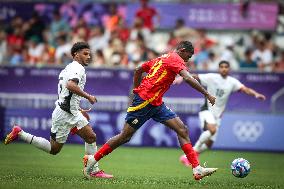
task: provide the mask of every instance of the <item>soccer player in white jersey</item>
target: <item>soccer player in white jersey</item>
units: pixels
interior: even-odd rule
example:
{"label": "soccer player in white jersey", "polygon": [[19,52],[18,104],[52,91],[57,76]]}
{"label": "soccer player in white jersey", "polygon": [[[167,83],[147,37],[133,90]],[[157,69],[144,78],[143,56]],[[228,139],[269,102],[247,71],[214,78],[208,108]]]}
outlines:
{"label": "soccer player in white jersey", "polygon": [[[5,144],[8,144],[18,138],[48,153],[55,155],[60,152],[71,130],[79,136],[85,141],[85,153],[92,156],[97,151],[96,140],[96,135],[89,124],[86,111],[80,109],[79,104],[82,97],[88,100],[93,105],[97,100],[95,96],[91,95],[84,91],[84,87],[86,82],[85,66],[88,66],[89,62],[91,61],[90,48],[88,44],[84,42],[76,42],[71,49],[71,54],[73,58],[73,62],[67,65],[64,70],[63,69],[59,75],[58,92],[58,99],[55,103],[56,106],[52,114],[52,125],[50,135],[50,141],[43,138],[35,136],[24,131],[20,126],[16,125],[15,124],[10,134],[8,134],[5,140]],[[114,175],[107,174],[102,170],[99,169],[98,164],[96,164],[90,176],[96,178],[112,178]]]}
{"label": "soccer player in white jersey", "polygon": [[[207,88],[208,92],[216,96],[216,105],[212,106],[206,101],[204,105],[201,107],[201,111],[199,112],[199,116],[201,127],[203,131],[195,145],[194,150],[199,154],[206,150],[206,149],[211,148],[217,136],[217,132],[221,122],[221,117],[225,109],[228,100],[231,93],[238,91],[240,91],[246,94],[254,97],[261,100],[265,100],[265,96],[248,87],[247,87],[234,77],[229,76],[230,66],[229,62],[225,61],[221,61],[219,64],[219,73],[198,74],[193,76],[196,80],[200,82],[203,86]],[[185,155],[180,156],[180,161],[186,166],[190,165]]]}

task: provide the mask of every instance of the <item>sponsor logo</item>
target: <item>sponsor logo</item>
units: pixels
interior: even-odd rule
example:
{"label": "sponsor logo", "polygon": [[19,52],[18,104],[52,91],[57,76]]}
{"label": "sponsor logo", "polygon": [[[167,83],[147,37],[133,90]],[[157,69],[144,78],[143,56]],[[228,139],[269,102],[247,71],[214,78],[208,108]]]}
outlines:
{"label": "sponsor logo", "polygon": [[263,124],[259,121],[236,121],[233,126],[233,132],[234,134],[240,142],[250,142],[252,143],[256,141],[263,133],[264,127],[263,129]]}
{"label": "sponsor logo", "polygon": [[135,125],[136,124],[139,122],[137,118],[133,120],[132,123],[133,124]]}

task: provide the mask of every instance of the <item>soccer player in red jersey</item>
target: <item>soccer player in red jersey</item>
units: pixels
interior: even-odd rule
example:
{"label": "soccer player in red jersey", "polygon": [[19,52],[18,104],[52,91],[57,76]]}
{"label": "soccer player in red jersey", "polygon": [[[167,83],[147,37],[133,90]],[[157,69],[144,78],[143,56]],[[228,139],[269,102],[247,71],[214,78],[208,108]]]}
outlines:
{"label": "soccer player in red jersey", "polygon": [[[94,164],[98,162],[102,158],[110,153],[115,149],[121,145],[128,142],[134,134],[145,122],[151,118],[158,122],[162,123],[176,132],[181,148],[186,155],[193,168],[193,175],[196,180],[199,180],[206,176],[210,175],[215,172],[218,168],[204,168],[199,165],[199,161],[190,141],[187,127],[176,114],[163,103],[162,98],[165,92],[169,89],[177,74],[181,75],[185,81],[187,83],[206,97],[213,106],[215,102],[215,97],[210,95],[190,74],[187,69],[185,63],[194,53],[194,49],[191,42],[187,41],[184,41],[178,44],[176,51],[164,55],[155,59],[149,61],[136,68],[134,75],[134,98],[130,106],[127,111],[126,121],[121,132],[107,141],[94,155],[84,155],[84,175],[88,178]],[[142,79],[141,84],[139,81],[144,71],[148,74]]]}

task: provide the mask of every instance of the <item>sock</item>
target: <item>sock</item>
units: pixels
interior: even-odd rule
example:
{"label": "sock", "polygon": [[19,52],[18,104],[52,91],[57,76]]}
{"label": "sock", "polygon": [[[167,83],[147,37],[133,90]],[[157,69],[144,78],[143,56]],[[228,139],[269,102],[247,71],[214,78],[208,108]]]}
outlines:
{"label": "sock", "polygon": [[113,151],[109,145],[109,144],[106,143],[95,153],[94,158],[97,162],[98,161],[102,158],[107,155]]}
{"label": "sock", "polygon": [[193,148],[191,144],[192,143],[188,143],[186,144],[185,144],[181,147],[185,154],[188,160],[192,166],[192,168],[194,168],[198,166],[199,164],[199,163],[196,153]]}
{"label": "sock", "polygon": [[[95,142],[91,144],[89,144],[85,142],[85,154],[88,155],[94,155],[97,151],[97,149],[96,142]],[[96,163],[93,168],[93,172],[98,172],[99,170],[99,165],[100,164]]]}
{"label": "sock", "polygon": [[201,153],[209,148],[208,147],[205,143],[203,144],[202,144],[200,148],[197,150],[196,151],[196,152]]}
{"label": "sock", "polygon": [[211,132],[208,130],[206,131],[204,131],[200,136],[194,147],[194,150],[198,152],[199,153],[200,153],[202,145],[203,144],[212,136]]}
{"label": "sock", "polygon": [[28,143],[33,145],[39,149],[40,149],[48,153],[50,153],[51,149],[51,145],[49,141],[44,138],[40,137],[36,137],[36,136],[30,134],[23,131],[21,131],[18,136],[19,136],[20,139]]}

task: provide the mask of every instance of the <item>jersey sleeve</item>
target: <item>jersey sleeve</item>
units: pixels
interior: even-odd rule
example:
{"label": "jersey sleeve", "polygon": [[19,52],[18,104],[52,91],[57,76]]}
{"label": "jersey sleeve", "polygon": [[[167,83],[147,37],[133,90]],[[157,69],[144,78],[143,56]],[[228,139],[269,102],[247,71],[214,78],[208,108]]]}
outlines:
{"label": "jersey sleeve", "polygon": [[67,80],[71,80],[75,79],[79,81],[77,82],[80,82],[85,71],[84,68],[78,67],[73,67],[69,70],[68,71]]}
{"label": "jersey sleeve", "polygon": [[232,78],[233,90],[232,88],[233,92],[239,91],[244,85],[238,80],[234,78]]}
{"label": "jersey sleeve", "polygon": [[144,72],[148,73],[150,69],[151,69],[154,64],[154,62],[157,60],[153,59],[155,60],[150,60],[142,64],[141,66]]}
{"label": "jersey sleeve", "polygon": [[207,87],[212,77],[212,75],[210,74],[198,74],[198,77],[201,83],[201,85]]}
{"label": "jersey sleeve", "polygon": [[181,70],[187,70],[188,72],[188,69],[183,62],[177,59],[173,60],[173,63],[170,64],[171,69],[175,74],[179,74]]}

